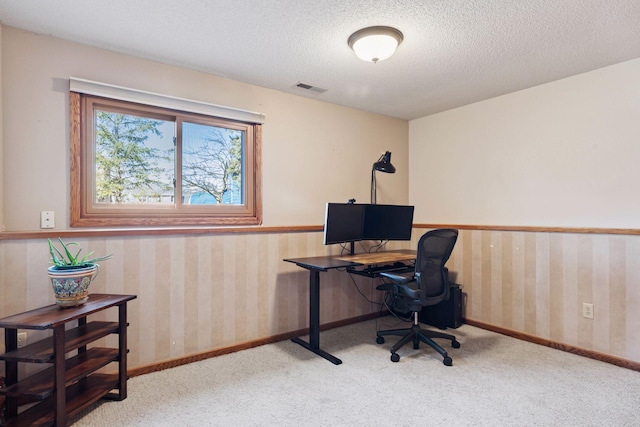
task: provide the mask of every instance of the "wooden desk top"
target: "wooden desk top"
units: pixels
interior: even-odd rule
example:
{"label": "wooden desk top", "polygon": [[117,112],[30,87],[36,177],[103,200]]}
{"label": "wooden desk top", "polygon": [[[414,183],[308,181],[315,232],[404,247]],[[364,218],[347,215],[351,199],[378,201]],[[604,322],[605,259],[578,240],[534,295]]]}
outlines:
{"label": "wooden desk top", "polygon": [[285,261],[294,263],[303,268],[325,271],[329,269],[349,267],[356,267],[366,265],[382,264],[394,262],[415,260],[417,252],[414,250],[396,250],[392,251],[386,251],[339,256],[324,256],[284,259]]}
{"label": "wooden desk top", "polygon": [[417,252],[414,250],[396,250],[392,251],[383,251],[379,252],[365,253],[335,257],[337,259],[344,261],[348,261],[365,265],[381,264],[393,262],[415,260]]}

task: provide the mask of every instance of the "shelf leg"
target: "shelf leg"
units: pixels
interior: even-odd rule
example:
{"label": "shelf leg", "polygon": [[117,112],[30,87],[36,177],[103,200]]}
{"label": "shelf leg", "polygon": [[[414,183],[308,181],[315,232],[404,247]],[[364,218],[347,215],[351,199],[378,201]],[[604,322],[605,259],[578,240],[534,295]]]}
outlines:
{"label": "shelf leg", "polygon": [[65,352],[65,325],[64,323],[53,328],[54,360],[55,371],[54,380],[55,417],[55,426],[66,426],[66,392],[65,379],[66,375]]}
{"label": "shelf leg", "polygon": [[[5,361],[5,385],[11,385],[18,382],[18,363],[11,361]],[[17,329],[6,328],[5,331],[5,350],[8,352],[17,349]],[[6,409],[6,415],[7,419],[17,416],[17,411],[18,407],[16,398],[7,396],[5,401]]]}
{"label": "shelf leg", "polygon": [[[86,316],[79,318],[77,322],[78,323],[78,327],[84,326],[87,324],[87,320]],[[78,348],[78,354],[83,353],[87,351],[87,345]]]}
{"label": "shelf leg", "polygon": [[127,381],[128,377],[127,370],[127,309],[126,302],[124,302],[119,305],[119,392],[118,394],[119,400],[124,400],[127,396]]}

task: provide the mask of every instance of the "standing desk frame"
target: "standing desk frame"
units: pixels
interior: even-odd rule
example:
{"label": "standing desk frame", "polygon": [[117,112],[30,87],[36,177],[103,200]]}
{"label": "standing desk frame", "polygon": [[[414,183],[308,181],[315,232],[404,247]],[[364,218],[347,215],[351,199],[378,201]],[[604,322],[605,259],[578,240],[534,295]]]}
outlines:
{"label": "standing desk frame", "polygon": [[302,268],[309,270],[309,343],[297,337],[291,340],[336,365],[342,364],[341,360],[320,348],[320,272],[325,272],[331,269],[345,268],[349,272],[363,275],[363,270],[357,270],[356,267],[360,267],[392,262],[409,261],[415,260],[416,250],[395,250],[397,251],[367,253],[343,256],[325,256],[283,259],[284,261],[293,263]]}

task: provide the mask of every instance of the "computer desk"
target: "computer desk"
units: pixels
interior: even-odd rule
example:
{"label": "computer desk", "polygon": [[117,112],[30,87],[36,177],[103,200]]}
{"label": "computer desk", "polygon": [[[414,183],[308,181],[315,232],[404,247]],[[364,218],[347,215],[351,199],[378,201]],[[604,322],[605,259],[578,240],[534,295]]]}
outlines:
{"label": "computer desk", "polygon": [[414,261],[416,256],[416,250],[394,250],[387,251],[357,254],[353,255],[323,256],[284,259],[284,261],[294,263],[300,267],[309,270],[309,343],[297,337],[291,340],[316,354],[337,365],[343,363],[340,359],[326,352],[320,348],[319,336],[320,328],[320,272],[325,272],[332,269],[344,268],[350,273],[375,277],[382,271],[392,271],[390,270],[373,270],[369,271],[356,268],[361,267],[400,262]]}

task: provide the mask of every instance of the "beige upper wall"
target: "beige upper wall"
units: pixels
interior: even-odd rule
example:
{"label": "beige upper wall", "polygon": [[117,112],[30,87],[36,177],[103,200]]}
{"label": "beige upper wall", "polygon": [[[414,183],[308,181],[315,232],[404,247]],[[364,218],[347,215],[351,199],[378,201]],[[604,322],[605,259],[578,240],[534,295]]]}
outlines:
{"label": "beige upper wall", "polygon": [[263,206],[265,226],[318,225],[324,221],[324,204],[329,201],[345,202],[351,198],[368,203],[371,166],[385,150],[392,151],[396,174],[378,177],[378,203],[408,203],[408,122],[401,120],[338,106],[181,68],[157,63],[44,36],[37,35],[4,26],[1,40],[3,113],[4,185],[1,193],[5,208],[4,223],[7,231],[38,230],[40,210],[54,210],[56,215],[56,228],[68,228],[69,187],[68,78],[72,76],[131,88],[264,113],[267,119],[263,129]]}
{"label": "beige upper wall", "polygon": [[409,125],[410,178],[409,199],[416,207],[416,222],[431,223],[579,227],[640,228],[640,199],[638,195],[640,147],[640,59],[630,61],[434,115],[411,121]]}
{"label": "beige upper wall", "polygon": [[[3,106],[3,99],[2,84],[0,84],[0,232],[3,230],[4,218],[3,195],[4,184],[3,183],[4,170],[3,151]],[[2,41],[3,27],[0,23],[0,83],[2,82]]]}

